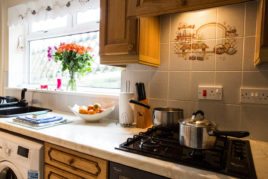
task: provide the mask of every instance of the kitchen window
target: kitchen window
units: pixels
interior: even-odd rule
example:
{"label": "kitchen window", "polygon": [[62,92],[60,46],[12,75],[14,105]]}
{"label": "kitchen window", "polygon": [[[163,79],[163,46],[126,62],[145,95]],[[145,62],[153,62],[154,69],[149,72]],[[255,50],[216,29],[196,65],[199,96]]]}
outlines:
{"label": "kitchen window", "polygon": [[84,76],[79,76],[77,79],[77,92],[83,92],[104,89],[106,92],[108,88],[114,91],[119,90],[120,86],[122,68],[110,66],[101,65],[99,59],[99,27],[100,9],[97,8],[87,10],[77,11],[72,13],[68,13],[55,17],[48,18],[26,22],[20,22],[14,25],[10,25],[9,34],[9,87],[25,87],[39,89],[47,85],[49,90],[56,90],[57,80],[59,76],[62,80],[62,90],[65,90],[69,77],[68,71],[61,73],[61,63],[57,63],[53,60],[48,60],[47,54],[48,46],[53,48],[61,43],[75,43],[93,48],[92,53],[94,57],[94,61],[91,72]]}

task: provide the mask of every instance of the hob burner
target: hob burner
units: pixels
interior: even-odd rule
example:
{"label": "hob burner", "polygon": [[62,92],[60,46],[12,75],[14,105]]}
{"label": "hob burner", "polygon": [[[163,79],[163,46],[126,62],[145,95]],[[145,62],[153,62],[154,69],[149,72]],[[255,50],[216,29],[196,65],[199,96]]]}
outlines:
{"label": "hob burner", "polygon": [[159,141],[155,141],[150,137],[145,139],[143,139],[145,138],[141,139],[139,147],[140,147],[140,149],[149,151],[156,152],[159,150],[160,146],[160,145]]}

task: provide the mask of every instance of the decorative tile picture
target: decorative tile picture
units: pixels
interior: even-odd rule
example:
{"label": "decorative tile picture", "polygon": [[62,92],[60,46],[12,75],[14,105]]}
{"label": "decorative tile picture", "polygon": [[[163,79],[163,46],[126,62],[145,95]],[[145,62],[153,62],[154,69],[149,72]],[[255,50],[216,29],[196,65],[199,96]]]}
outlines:
{"label": "decorative tile picture", "polygon": [[[178,27],[176,32],[175,45],[175,54],[182,56],[186,60],[198,60],[202,61],[208,59],[209,56],[214,54],[223,55],[221,54],[234,55],[237,51],[237,47],[236,37],[238,36],[236,28],[225,23],[224,24],[213,22],[207,23],[202,25],[197,28],[195,24],[188,24],[180,23]],[[220,38],[215,46],[210,47],[203,36],[207,29],[216,26],[220,34]]]}

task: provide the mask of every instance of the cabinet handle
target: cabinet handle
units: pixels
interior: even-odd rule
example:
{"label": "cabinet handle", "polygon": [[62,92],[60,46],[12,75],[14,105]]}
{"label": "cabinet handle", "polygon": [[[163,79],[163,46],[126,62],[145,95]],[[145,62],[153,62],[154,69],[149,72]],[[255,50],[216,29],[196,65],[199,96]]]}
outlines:
{"label": "cabinet handle", "polygon": [[75,161],[73,158],[69,160],[69,165],[72,165]]}
{"label": "cabinet handle", "polygon": [[140,0],[137,0],[136,3],[136,7],[139,7],[140,5]]}
{"label": "cabinet handle", "polygon": [[179,0],[181,5],[183,6],[187,5],[187,0]]}
{"label": "cabinet handle", "polygon": [[113,170],[118,173],[122,173],[122,170],[120,168],[114,167],[113,166]]}

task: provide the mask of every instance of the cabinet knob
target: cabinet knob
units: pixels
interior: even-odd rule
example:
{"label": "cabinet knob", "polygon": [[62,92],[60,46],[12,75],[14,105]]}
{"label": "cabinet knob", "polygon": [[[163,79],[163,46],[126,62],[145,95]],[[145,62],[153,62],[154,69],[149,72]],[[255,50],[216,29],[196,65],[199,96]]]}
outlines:
{"label": "cabinet knob", "polygon": [[69,165],[72,165],[75,161],[73,158],[69,160]]}
{"label": "cabinet knob", "polygon": [[187,0],[179,0],[180,4],[183,6],[187,5]]}

